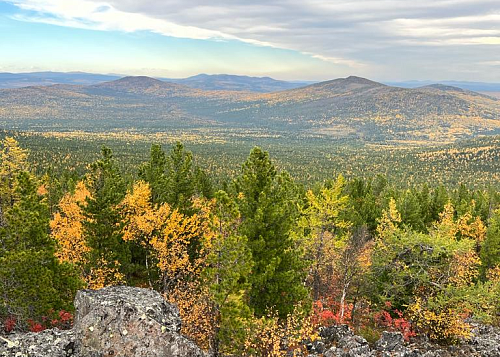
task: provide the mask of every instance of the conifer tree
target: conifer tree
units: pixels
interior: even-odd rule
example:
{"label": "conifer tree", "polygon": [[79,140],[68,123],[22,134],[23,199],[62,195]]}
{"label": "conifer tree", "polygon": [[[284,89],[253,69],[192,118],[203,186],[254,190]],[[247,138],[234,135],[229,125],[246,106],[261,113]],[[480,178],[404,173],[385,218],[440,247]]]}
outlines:
{"label": "conifer tree", "polygon": [[167,186],[166,170],[167,160],[165,153],[160,144],[153,144],[151,147],[149,161],[143,164],[139,170],[139,177],[143,180],[148,183],[151,190],[151,199],[154,204],[167,202],[166,194]]}
{"label": "conifer tree", "polygon": [[235,181],[233,187],[234,193],[238,198],[242,221],[239,231],[240,235],[246,236],[253,260],[253,268],[250,277],[249,304],[258,316],[263,316],[269,308],[276,309],[282,318],[293,311],[294,304],[302,300],[308,295],[303,283],[305,277],[303,263],[298,255],[292,249],[294,244],[290,233],[298,213],[296,202],[296,187],[289,175],[285,172],[279,174],[269,158],[269,154],[256,147],[251,152],[247,160],[243,165],[241,174]]}
{"label": "conifer tree", "polygon": [[[109,278],[114,280],[130,273],[131,254],[128,243],[123,240],[121,227],[122,221],[120,212],[117,206],[126,195],[126,184],[116,164],[110,149],[102,146],[101,158],[91,165],[88,177],[88,187],[90,194],[85,198],[85,203],[82,207],[85,218],[83,225],[84,235],[89,249],[87,270],[100,271],[104,270],[109,272]],[[107,285],[106,280],[102,284]],[[117,281],[109,281],[113,283]]]}
{"label": "conifer tree", "polygon": [[485,240],[482,246],[480,254],[481,259],[482,263],[482,270],[485,275],[488,270],[496,267],[500,267],[500,210],[496,210],[491,218],[490,218]]}
{"label": "conifer tree", "polygon": [[177,209],[182,213],[190,214],[194,213],[193,208],[193,198],[196,196],[201,196],[209,198],[213,195],[210,179],[202,169],[194,165],[192,153],[186,150],[182,143],[178,142],[172,146],[170,153],[167,156],[159,144],[153,144],[151,148],[150,157],[149,161],[142,165],[139,172],[139,177],[150,185],[152,193],[152,197],[153,203],[168,203],[172,208]]}
{"label": "conifer tree", "polygon": [[0,227],[4,221],[4,212],[13,206],[16,198],[15,196],[17,179],[17,175],[28,168],[27,158],[28,154],[27,150],[21,148],[16,140],[11,137],[7,137],[1,142],[0,163]]}
{"label": "conifer tree", "polygon": [[417,231],[424,232],[425,230],[425,226],[422,217],[420,203],[416,194],[412,190],[408,189],[403,194],[400,198],[398,204],[399,211],[401,215],[403,224],[407,225]]}
{"label": "conifer tree", "polygon": [[332,276],[336,260],[340,258],[340,252],[346,243],[347,239],[346,230],[351,226],[350,222],[344,220],[342,216],[347,207],[349,201],[348,197],[342,194],[346,180],[340,175],[331,188],[323,187],[317,195],[312,190],[306,191],[307,207],[302,211],[303,217],[299,222],[299,226],[304,236],[304,246],[307,258],[311,263],[309,280],[312,287],[312,294],[315,301],[327,294],[331,294],[331,288]]}
{"label": "conifer tree", "polygon": [[48,234],[49,222],[49,214],[45,198],[39,194],[37,182],[26,172],[16,172],[15,197],[19,197],[6,213],[5,225],[0,229],[0,240],[1,244],[0,255],[0,317],[16,316],[20,325],[25,324],[27,319],[39,319],[51,309],[57,310],[64,309],[69,310],[75,293],[81,285],[74,268],[70,264],[60,263],[55,256],[55,243]]}
{"label": "conifer tree", "polygon": [[204,278],[208,284],[212,302],[213,327],[214,327],[212,347],[214,355],[218,356],[220,351],[228,354],[235,349],[234,343],[237,342],[240,347],[244,344],[245,333],[242,319],[250,317],[250,310],[245,301],[243,295],[248,286],[247,278],[250,273],[252,266],[251,254],[245,237],[238,234],[238,227],[240,223],[240,213],[234,200],[224,191],[218,191],[216,195],[216,200],[214,209],[213,228],[216,235],[212,243],[211,251],[207,259],[208,263],[204,273]]}

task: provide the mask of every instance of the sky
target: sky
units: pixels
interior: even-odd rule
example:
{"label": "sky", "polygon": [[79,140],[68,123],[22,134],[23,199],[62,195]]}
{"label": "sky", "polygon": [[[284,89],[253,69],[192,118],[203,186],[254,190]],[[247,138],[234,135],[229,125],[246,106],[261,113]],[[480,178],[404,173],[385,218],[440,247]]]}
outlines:
{"label": "sky", "polygon": [[500,0],[209,0],[0,0],[0,72],[71,71],[178,78],[204,73],[214,74],[221,73],[271,77],[287,80],[324,80],[355,75],[381,81],[424,80],[456,80],[500,82]]}

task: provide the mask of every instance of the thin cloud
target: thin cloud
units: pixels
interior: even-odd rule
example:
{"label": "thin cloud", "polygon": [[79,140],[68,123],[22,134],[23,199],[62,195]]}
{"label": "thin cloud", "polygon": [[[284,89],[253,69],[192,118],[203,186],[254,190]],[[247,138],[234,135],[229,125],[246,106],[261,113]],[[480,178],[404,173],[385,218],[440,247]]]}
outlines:
{"label": "thin cloud", "polygon": [[[500,4],[498,0],[329,0],[253,0],[218,0],[210,2],[199,0],[21,0],[8,0],[21,9],[30,11],[18,18],[27,21],[36,21],[66,26],[131,32],[145,30],[168,36],[216,40],[237,40],[260,46],[268,46],[296,51],[360,74],[371,74],[375,68],[380,76],[408,76],[415,73],[414,68],[420,67],[419,74],[447,73],[451,76],[472,63],[500,61]],[[405,58],[405,62],[394,58]],[[456,57],[450,58],[451,52]]]}

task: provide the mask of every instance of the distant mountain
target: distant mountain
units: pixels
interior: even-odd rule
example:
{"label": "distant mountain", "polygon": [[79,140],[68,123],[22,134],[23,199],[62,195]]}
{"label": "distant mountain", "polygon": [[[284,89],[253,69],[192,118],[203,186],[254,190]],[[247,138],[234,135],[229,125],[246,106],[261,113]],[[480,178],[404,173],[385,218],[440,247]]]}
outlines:
{"label": "distant mountain", "polygon": [[386,82],[385,84],[398,87],[407,88],[414,88],[436,84],[439,84],[456,87],[472,91],[479,92],[500,92],[500,83],[477,82],[457,81],[420,81],[412,80],[414,81],[390,82]]}
{"label": "distant mountain", "polygon": [[243,91],[264,93],[273,92],[302,87],[311,83],[309,82],[291,82],[278,80],[268,77],[254,77],[223,74],[212,75],[204,74],[200,74],[198,75],[183,79],[164,79],[164,80],[175,83],[183,84],[190,87],[205,90]]}
{"label": "distant mountain", "polygon": [[89,85],[119,79],[120,76],[96,74],[80,72],[42,72],[20,73],[0,73],[0,88],[17,88],[31,86],[46,86],[58,84]]}
{"label": "distant mountain", "polygon": [[179,129],[253,130],[306,133],[334,138],[348,138],[382,142],[393,141],[434,142],[450,142],[457,139],[500,133],[500,100],[468,90],[446,85],[432,85],[416,88],[399,88],[352,76],[272,93],[257,93],[239,91],[204,90],[143,76],[122,78],[117,80],[87,86],[75,85],[60,85],[0,90],[0,125],[4,128],[27,130],[135,130],[152,132]]}
{"label": "distant mountain", "polygon": [[193,89],[183,85],[167,82],[149,77],[145,76],[128,76],[117,80],[96,84],[88,87],[84,89],[85,92],[91,94],[106,94],[121,93],[156,96],[157,97],[167,97],[183,95],[193,92]]}
{"label": "distant mountain", "polygon": [[[269,77],[254,77],[222,74],[216,75],[199,74],[191,77],[180,79],[159,78],[157,79],[173,83],[182,84],[192,88],[206,90],[243,91],[264,93],[284,90],[301,87],[313,83],[308,81],[292,82],[276,80]],[[78,72],[32,72],[30,73],[0,73],[0,88],[18,88],[30,86],[46,86],[58,84],[91,85],[120,79],[122,77],[115,75],[107,75]]]}

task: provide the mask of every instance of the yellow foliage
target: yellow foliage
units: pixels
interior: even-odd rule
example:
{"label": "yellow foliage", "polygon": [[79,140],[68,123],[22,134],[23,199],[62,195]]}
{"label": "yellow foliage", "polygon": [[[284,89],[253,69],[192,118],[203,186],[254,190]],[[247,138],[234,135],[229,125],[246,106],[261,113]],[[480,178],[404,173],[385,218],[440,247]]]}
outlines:
{"label": "yellow foliage", "polygon": [[119,271],[120,263],[117,261],[115,261],[111,264],[102,258],[98,261],[96,266],[91,268],[90,272],[85,278],[86,283],[88,288],[96,290],[108,286],[124,284],[125,282],[125,276]]}
{"label": "yellow foliage", "polygon": [[439,215],[439,221],[435,224],[434,229],[436,234],[438,234],[442,237],[447,238],[451,240],[455,240],[459,229],[454,219],[455,210],[450,201],[445,206],[443,211]]}
{"label": "yellow foliage", "polygon": [[183,322],[181,332],[185,335],[194,340],[198,346],[205,350],[211,349],[215,331],[214,327],[215,321],[208,287],[201,285],[197,280],[176,285],[171,292],[165,295],[165,299],[171,303],[175,304],[179,309],[180,315]]}
{"label": "yellow foliage", "polygon": [[389,202],[389,208],[383,211],[382,216],[378,221],[378,225],[376,229],[378,236],[382,238],[392,234],[398,230],[398,224],[402,221],[400,213],[398,212],[394,198],[391,198]]}
{"label": "yellow foliage", "polygon": [[348,234],[345,232],[351,227],[352,223],[342,219],[342,213],[346,210],[348,203],[348,197],[342,193],[345,185],[345,179],[340,174],[332,188],[323,187],[317,195],[311,190],[306,191],[307,206],[302,211],[303,217],[299,223],[299,227],[305,234],[300,236],[301,241],[298,241],[305,254],[305,258],[310,260],[312,263],[309,273],[308,280],[313,289],[313,298],[316,299],[321,295],[327,293],[327,289],[331,288],[332,275],[335,269],[335,263],[339,260],[346,245]]}
{"label": "yellow foliage", "polygon": [[45,184],[43,184],[39,186],[37,190],[37,194],[40,196],[45,196],[48,192],[47,188]]}
{"label": "yellow foliage", "polygon": [[28,151],[21,148],[16,140],[11,137],[7,137],[1,141],[0,164],[0,196],[2,204],[7,204],[11,205],[16,198],[14,194],[15,193],[16,185],[15,177],[19,172],[28,170],[28,163],[27,161]]}
{"label": "yellow foliage", "polygon": [[459,315],[458,310],[447,308],[437,312],[425,309],[422,305],[422,300],[418,297],[413,305],[409,305],[407,312],[414,326],[428,335],[430,339],[437,341],[442,341],[455,342],[460,339],[464,338],[467,339],[471,337],[471,326],[464,321],[464,317]]}
{"label": "yellow foliage", "polygon": [[459,235],[461,238],[470,239],[476,242],[478,248],[484,240],[486,235],[486,227],[480,217],[474,217],[468,212],[461,216],[456,221],[454,217],[456,211],[450,201],[445,206],[443,212],[440,213],[440,219],[434,226],[434,233],[450,240],[457,240]]}
{"label": "yellow foliage", "polygon": [[479,216],[474,219],[470,213],[466,213],[458,219],[457,225],[460,233],[462,237],[468,238],[474,240],[479,247],[486,237],[486,227]]}
{"label": "yellow foliage", "polygon": [[304,316],[298,311],[302,310],[302,306],[298,305],[293,313],[289,314],[285,321],[280,321],[275,313],[271,312],[266,316],[250,321],[250,325],[247,329],[247,337],[244,348],[247,356],[272,357],[299,356],[303,356],[306,352],[305,347],[302,342],[305,340],[315,341],[318,337],[310,316]]}
{"label": "yellow foliage", "polygon": [[123,229],[123,239],[127,241],[136,241],[145,247],[149,246],[154,236],[159,233],[162,227],[168,219],[171,213],[171,210],[168,204],[164,204],[158,207],[154,207],[151,203],[151,190],[148,184],[143,181],[138,181],[133,185],[133,190],[126,195],[120,206],[126,223]]}
{"label": "yellow foliage", "polygon": [[[151,190],[147,182],[139,181],[134,184],[132,191],[127,194],[120,206],[124,217],[123,239],[130,241],[137,241],[142,245],[153,250],[158,262],[158,267],[163,274],[164,288],[169,288],[183,277],[195,274],[206,258],[206,251],[211,247],[211,241],[214,236],[208,220],[209,213],[213,202],[199,199],[192,204],[199,212],[191,216],[187,216],[181,213],[177,209],[173,210],[168,204],[156,205],[151,204]],[[190,257],[188,249],[195,239],[199,240],[198,258],[193,261]]]}
{"label": "yellow foliage", "polygon": [[[162,276],[162,286],[166,299],[178,306],[183,322],[182,332],[193,339],[202,348],[209,349],[213,340],[214,326],[214,317],[208,288],[200,283],[200,272],[205,266],[207,255],[211,247],[212,240],[215,236],[209,219],[214,202],[200,199],[194,200],[193,206],[198,212],[189,217],[176,210],[172,210],[168,204],[155,205],[151,203],[151,190],[149,184],[143,181],[138,181],[128,193],[120,205],[123,216],[124,225],[123,230],[123,239],[129,241],[135,241],[143,246],[156,257],[158,267]],[[196,259],[189,255],[189,250],[196,241],[197,250]]]}
{"label": "yellow foliage", "polygon": [[83,231],[83,222],[85,218],[81,207],[86,204],[86,198],[90,197],[90,193],[84,183],[81,181],[77,183],[74,194],[65,194],[59,203],[59,212],[55,213],[54,216],[50,222],[51,236],[57,242],[58,246],[56,253],[57,258],[62,262],[68,262],[76,265],[80,267],[87,262],[87,254],[90,250],[86,243]]}
{"label": "yellow foliage", "polygon": [[478,277],[479,273],[479,267],[481,262],[476,252],[472,251],[468,251],[464,253],[457,252],[454,255],[450,265],[450,275],[449,282],[457,287],[470,285]]}
{"label": "yellow foliage", "polygon": [[487,279],[492,282],[495,283],[500,283],[500,266],[496,266],[488,270],[487,275]]}
{"label": "yellow foliage", "polygon": [[119,272],[120,263],[118,261],[110,262],[106,261],[102,256],[94,266],[89,268],[86,266],[91,249],[87,244],[84,233],[83,224],[85,217],[83,211],[87,200],[91,195],[84,182],[79,181],[73,194],[68,193],[64,195],[59,204],[59,212],[55,213],[50,223],[51,233],[52,238],[57,242],[58,249],[55,254],[59,261],[73,264],[80,269],[80,276],[82,280],[86,282],[87,288],[94,289],[99,289],[106,286],[122,284],[126,281],[123,274]]}
{"label": "yellow foliage", "polygon": [[13,177],[14,174],[20,171],[27,170],[28,166],[27,160],[28,152],[26,149],[22,149],[14,138],[10,137],[7,137],[1,142],[2,146],[2,150],[0,156],[0,177]]}

